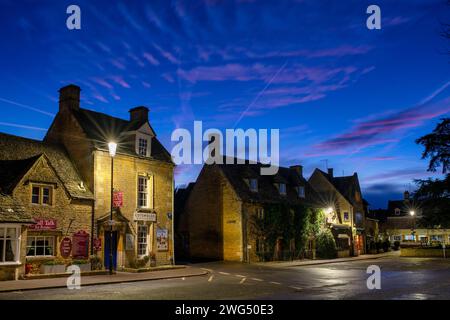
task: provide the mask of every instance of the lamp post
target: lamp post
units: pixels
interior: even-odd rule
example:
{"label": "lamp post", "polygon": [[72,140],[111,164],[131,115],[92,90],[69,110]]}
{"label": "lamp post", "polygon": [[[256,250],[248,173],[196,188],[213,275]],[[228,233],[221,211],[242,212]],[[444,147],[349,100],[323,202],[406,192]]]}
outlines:
{"label": "lamp post", "polygon": [[412,210],[409,212],[410,214],[413,218],[413,225],[412,234],[414,242],[416,242],[415,231],[415,212],[416,211]]}
{"label": "lamp post", "polygon": [[109,142],[108,145],[109,153],[111,157],[111,193],[110,220],[110,235],[109,256],[109,274],[112,275],[113,273],[113,251],[112,247],[113,243],[113,175],[114,161],[114,157],[116,153],[117,145],[115,142]]}

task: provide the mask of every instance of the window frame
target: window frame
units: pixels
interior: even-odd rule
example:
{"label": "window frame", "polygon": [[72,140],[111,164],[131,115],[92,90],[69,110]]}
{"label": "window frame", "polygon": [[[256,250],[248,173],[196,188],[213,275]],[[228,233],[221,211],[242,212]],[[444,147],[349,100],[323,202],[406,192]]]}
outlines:
{"label": "window frame", "polygon": [[[138,137],[138,155],[141,156],[147,157],[148,155],[148,139],[143,137]],[[141,152],[141,148],[143,148],[145,147],[145,153]],[[141,147],[141,142],[145,142],[145,146],[142,146]]]}
{"label": "window frame", "polygon": [[[136,240],[137,246],[137,256],[140,258],[148,255],[149,251],[149,226],[146,224],[138,224],[137,229],[137,242]],[[142,254],[140,252],[141,247],[139,246],[142,244],[145,244],[145,252],[146,253]],[[143,238],[141,235],[141,228],[145,228],[146,230],[145,235]],[[141,242],[142,239],[145,239],[145,242]]]}
{"label": "window frame", "polygon": [[[26,253],[25,253],[27,258],[32,258],[51,257],[55,257],[56,255],[56,245],[55,247],[56,241],[56,236],[50,235],[28,235],[27,238],[26,249]],[[44,249],[44,253],[46,251],[45,249],[51,246],[49,246],[45,246],[45,242],[47,238],[51,238],[52,240],[52,247],[51,245],[52,250],[53,254],[51,255],[37,255],[36,252],[38,247],[42,247]],[[34,239],[35,243],[34,248],[35,255],[28,255],[28,248],[31,247],[28,244],[29,239]],[[44,244],[43,246],[37,246],[37,238],[44,238]]]}
{"label": "window frame", "polygon": [[297,189],[297,196],[300,198],[306,198],[306,193],[305,186],[298,186]]}
{"label": "window frame", "polygon": [[[12,265],[16,265],[20,264],[21,254],[20,249],[21,251],[21,225],[17,224],[0,224],[0,230],[3,229],[3,233],[0,233],[0,240],[4,243],[0,253],[0,266]],[[6,261],[6,240],[15,241],[16,252],[15,254],[14,261]],[[7,229],[15,229],[16,238],[12,239],[6,239],[7,233]]]}
{"label": "window frame", "polygon": [[[287,185],[284,183],[279,183],[278,186],[279,194],[282,195],[286,195],[287,193]],[[283,189],[282,191],[282,187],[283,185]]]}
{"label": "window frame", "polygon": [[[148,176],[143,174],[139,174],[138,176],[137,187],[137,207],[140,208],[149,208],[149,180]],[[144,194],[145,194],[145,205],[141,205],[141,195]],[[141,180],[145,181],[145,190],[143,191],[141,191]]]}
{"label": "window frame", "polygon": [[[31,184],[31,203],[32,205],[53,206],[54,200],[54,187],[49,185],[43,184],[33,184],[35,183]],[[49,192],[48,196],[48,201],[46,204],[44,201],[44,189],[47,189]],[[37,195],[33,192],[36,187],[39,191],[38,198],[38,202],[34,202],[33,198]]]}
{"label": "window frame", "polygon": [[[343,221],[348,222],[350,221],[350,212],[346,211],[344,211],[343,214]],[[347,219],[346,217],[347,214]]]}

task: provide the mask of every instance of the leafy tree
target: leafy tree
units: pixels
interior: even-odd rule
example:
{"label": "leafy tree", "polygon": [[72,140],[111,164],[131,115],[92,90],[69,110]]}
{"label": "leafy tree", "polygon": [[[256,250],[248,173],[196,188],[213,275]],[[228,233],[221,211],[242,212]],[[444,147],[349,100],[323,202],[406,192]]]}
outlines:
{"label": "leafy tree", "polygon": [[333,235],[330,229],[326,228],[321,231],[317,237],[317,255],[321,258],[327,259],[331,259],[336,258],[337,252],[337,248],[335,240]]}
{"label": "leafy tree", "polygon": [[422,154],[422,159],[430,158],[428,170],[429,171],[435,172],[438,167],[442,166],[442,173],[447,173],[450,169],[450,118],[444,118],[436,127],[433,132],[422,137],[416,140],[416,143],[423,145],[425,149]]}

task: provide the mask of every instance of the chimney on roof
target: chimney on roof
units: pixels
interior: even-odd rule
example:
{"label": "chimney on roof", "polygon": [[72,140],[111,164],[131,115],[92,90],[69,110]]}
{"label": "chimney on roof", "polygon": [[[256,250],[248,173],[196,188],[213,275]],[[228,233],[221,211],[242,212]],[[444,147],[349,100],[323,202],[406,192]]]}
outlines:
{"label": "chimney on roof", "polygon": [[147,122],[148,122],[149,119],[148,118],[149,109],[147,107],[143,106],[139,106],[129,110],[130,114],[130,121]]}
{"label": "chimney on roof", "polygon": [[333,168],[328,168],[328,174],[330,178],[333,178]]}
{"label": "chimney on roof", "polygon": [[79,87],[75,85],[71,84],[61,88],[59,91],[59,109],[60,111],[67,110],[78,110],[80,107],[80,91],[81,91],[80,87]]}
{"label": "chimney on roof", "polygon": [[301,165],[294,165],[289,167],[291,168],[290,169],[295,171],[300,177],[303,177],[303,166]]}
{"label": "chimney on roof", "polygon": [[409,200],[410,196],[410,195],[409,191],[405,191],[404,194],[404,200]]}

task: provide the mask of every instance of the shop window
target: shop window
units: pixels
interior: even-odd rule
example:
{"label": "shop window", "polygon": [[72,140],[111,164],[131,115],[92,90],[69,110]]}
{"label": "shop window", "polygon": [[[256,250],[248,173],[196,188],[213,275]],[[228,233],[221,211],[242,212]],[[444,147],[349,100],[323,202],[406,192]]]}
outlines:
{"label": "shop window", "polygon": [[438,241],[442,242],[443,240],[443,235],[431,235],[431,241]]}
{"label": "shop window", "polygon": [[139,138],[138,143],[138,154],[142,156],[147,156],[148,142],[148,140],[143,138]]}
{"label": "shop window", "polygon": [[48,256],[55,256],[54,247],[54,236],[28,236],[27,239],[27,254],[26,252],[27,257]]}
{"label": "shop window", "polygon": [[415,235],[405,235],[405,241],[415,241]]}
{"label": "shop window", "polygon": [[52,205],[52,194],[53,192],[52,187],[46,186],[32,186],[32,191],[31,202],[34,204],[48,205]]}
{"label": "shop window", "polygon": [[138,256],[143,256],[147,255],[148,240],[148,226],[146,225],[139,225],[138,228],[138,242],[137,240],[138,246]]}
{"label": "shop window", "polygon": [[393,237],[393,241],[402,241],[402,236],[400,235],[394,235]]}
{"label": "shop window", "polygon": [[20,259],[20,227],[11,225],[0,225],[0,264],[13,263],[19,263]]}

